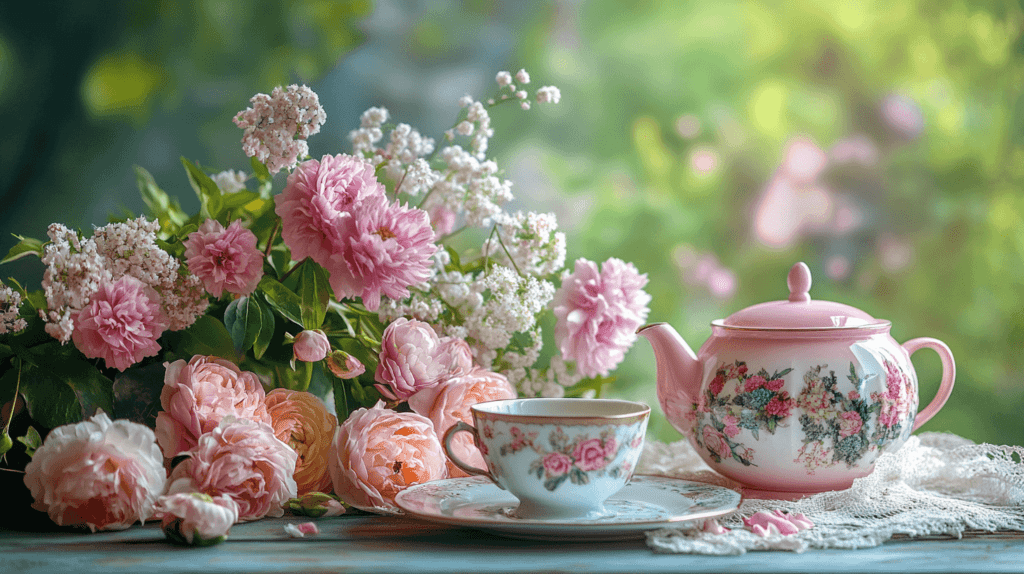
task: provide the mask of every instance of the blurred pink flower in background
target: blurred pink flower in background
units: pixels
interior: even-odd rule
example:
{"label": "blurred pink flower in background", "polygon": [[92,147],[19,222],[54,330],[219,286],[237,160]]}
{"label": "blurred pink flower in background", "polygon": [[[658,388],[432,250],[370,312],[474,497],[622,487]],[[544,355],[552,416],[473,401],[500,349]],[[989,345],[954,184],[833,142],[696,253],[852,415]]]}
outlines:
{"label": "blurred pink flower in background", "polygon": [[[439,385],[417,392],[409,398],[409,404],[413,411],[429,418],[438,437],[442,437],[449,428],[460,421],[472,425],[473,419],[470,407],[478,403],[494,400],[517,398],[517,393],[505,376],[475,367],[470,373],[447,380]],[[452,448],[462,461],[480,468],[486,468],[486,463],[468,433],[458,433],[451,441]],[[447,460],[449,477],[470,476]]]}
{"label": "blurred pink flower in background", "polygon": [[710,175],[717,170],[719,163],[719,157],[716,151],[712,148],[705,146],[696,147],[691,153],[690,158],[690,163],[693,170],[698,174],[704,176]]}
{"label": "blurred pink flower in background", "polygon": [[125,275],[113,283],[103,282],[88,303],[73,319],[75,327],[72,336],[73,343],[86,357],[103,359],[107,368],[115,368],[122,371],[146,357],[158,354],[160,350],[157,340],[168,326],[168,319],[160,308],[160,297],[157,292],[134,277]]}
{"label": "blurred pink flower in background", "polygon": [[839,255],[835,255],[828,258],[825,265],[827,274],[832,280],[840,281],[849,277],[852,267],[850,260],[845,256]]}
{"label": "blurred pink flower in background", "polygon": [[881,114],[883,119],[888,126],[900,135],[908,139],[914,139],[920,135],[924,128],[924,119],[921,109],[914,100],[904,95],[894,93],[885,97],[881,103]]}
{"label": "blurred pink flower in background", "polygon": [[448,378],[468,373],[472,366],[471,350],[463,340],[448,337],[440,338],[428,323],[400,318],[390,323],[383,333],[379,361],[375,375],[377,389],[389,400],[405,400],[423,389],[431,387]]}
{"label": "blurred pink flower in background", "polygon": [[396,511],[394,499],[399,492],[409,486],[447,477],[446,456],[430,420],[418,414],[397,412],[384,408],[383,402],[378,402],[373,408],[356,410],[339,426],[330,455],[329,467],[336,495],[351,506],[365,510]]}
{"label": "blurred pink flower in background", "polygon": [[225,417],[229,415],[271,425],[271,419],[265,404],[265,391],[254,373],[241,370],[231,362],[220,358],[197,355],[187,362],[183,360],[165,364],[164,386],[161,392],[161,411],[156,418],[156,437],[166,457],[171,458],[196,446],[200,436],[215,429]]}
{"label": "blurred pink flower in background", "polygon": [[52,430],[26,466],[24,481],[34,499],[33,508],[47,513],[58,526],[86,526],[92,531],[126,529],[137,521],[149,519],[153,514],[153,507],[166,486],[166,472],[163,465],[163,457],[156,443],[153,431],[144,425],[124,420],[111,421],[105,413],[100,412],[88,420],[72,425],[65,425]]}
{"label": "blurred pink flower in background", "polygon": [[651,296],[643,290],[648,281],[646,274],[640,274],[634,265],[615,258],[606,260],[599,271],[597,263],[582,258],[575,261],[574,272],[565,276],[552,301],[556,323],[554,331],[555,340],[562,355],[566,360],[575,362],[578,372],[587,377],[605,376],[623,360],[626,351],[635,340],[635,331],[647,318]]}
{"label": "blurred pink flower in background", "polygon": [[829,160],[838,164],[859,164],[863,166],[875,166],[879,159],[879,152],[877,147],[871,139],[863,135],[854,135],[837,141],[829,151]]}
{"label": "blurred pink flower in background", "polygon": [[156,518],[161,519],[161,528],[169,539],[183,544],[203,546],[217,543],[226,539],[232,525],[238,521],[239,511],[238,504],[227,495],[220,495],[215,498],[203,493],[180,493],[159,498],[155,508]]}
{"label": "blurred pink flower in background", "polygon": [[225,289],[232,294],[249,295],[255,290],[262,276],[263,255],[256,247],[256,237],[251,231],[242,227],[240,220],[235,220],[225,229],[220,222],[208,218],[197,231],[190,234],[183,243],[189,271],[201,279],[206,290],[215,297],[220,297]]}
{"label": "blurred pink flower in background", "polygon": [[436,237],[442,237],[449,234],[454,230],[457,214],[443,204],[438,203],[428,208],[431,224],[434,226]]}
{"label": "blurred pink flower in background", "polygon": [[311,159],[301,163],[288,177],[285,187],[275,199],[275,211],[282,219],[281,237],[291,251],[293,260],[300,261],[308,256],[325,268],[336,249],[337,236],[341,218],[350,217],[354,206],[369,197],[374,196],[384,197],[384,186],[375,178],[373,165],[362,159],[344,154],[324,155],[320,161]]}
{"label": "blurred pink flower in background", "polygon": [[673,250],[673,261],[679,271],[682,283],[692,288],[702,289],[719,299],[729,299],[734,295],[737,287],[737,280],[734,272],[723,266],[713,254],[700,252],[690,244],[680,244]]}
{"label": "blurred pink flower in background", "polygon": [[694,115],[690,114],[686,114],[679,117],[676,121],[675,125],[677,133],[684,139],[693,139],[700,135],[701,129],[700,120]]}
{"label": "blurred pink flower in background", "polygon": [[297,487],[293,476],[298,456],[293,449],[275,437],[273,428],[269,425],[228,416],[212,431],[201,436],[195,448],[188,453],[188,457],[172,469],[167,494],[199,492],[213,496],[228,495],[238,504],[240,521],[257,520],[265,516],[281,517],[286,501],[297,496]]}
{"label": "blurred pink flower in background", "polygon": [[883,269],[891,273],[899,271],[908,267],[914,259],[914,249],[911,243],[890,233],[883,233],[878,237],[877,246],[879,254],[879,260]]}
{"label": "blurred pink flower in background", "polygon": [[316,362],[324,359],[330,351],[330,343],[326,335],[322,330],[317,329],[315,330],[304,330],[295,336],[293,347],[293,354],[295,359],[306,362]]}
{"label": "blurred pink flower in background", "polygon": [[817,180],[825,168],[828,160],[827,154],[811,139],[805,136],[796,136],[789,141],[786,147],[780,170],[788,180],[798,185],[809,184]]}

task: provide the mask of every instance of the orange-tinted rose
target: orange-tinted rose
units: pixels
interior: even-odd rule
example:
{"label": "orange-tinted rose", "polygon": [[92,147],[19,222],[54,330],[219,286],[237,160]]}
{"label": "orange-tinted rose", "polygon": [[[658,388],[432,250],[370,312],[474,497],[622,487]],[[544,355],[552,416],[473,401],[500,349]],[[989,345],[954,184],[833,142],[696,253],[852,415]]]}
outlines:
{"label": "orange-tinted rose", "polygon": [[312,393],[278,388],[266,395],[266,404],[271,418],[275,436],[297,452],[298,458],[294,475],[299,496],[310,492],[329,492],[331,488],[331,479],[328,469],[328,455],[337,425],[337,418],[328,412],[322,400]]}

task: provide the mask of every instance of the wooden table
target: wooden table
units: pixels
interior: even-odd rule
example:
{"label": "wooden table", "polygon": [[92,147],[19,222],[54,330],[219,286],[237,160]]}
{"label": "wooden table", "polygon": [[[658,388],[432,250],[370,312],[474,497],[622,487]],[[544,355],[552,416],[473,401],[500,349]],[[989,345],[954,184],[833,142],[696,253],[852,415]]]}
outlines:
{"label": "wooden table", "polygon": [[468,529],[440,526],[408,518],[353,515],[316,520],[322,533],[313,537],[291,538],[284,532],[284,524],[309,520],[288,515],[234,526],[227,542],[210,548],[188,548],[169,544],[155,522],[114,533],[62,532],[38,533],[0,530],[0,572],[25,573],[47,572],[80,574],[128,572],[170,574],[180,572],[211,574],[222,572],[337,572],[400,573],[603,572],[653,573],[662,572],[751,572],[756,573],[819,572],[1024,572],[1024,533],[980,534],[959,540],[943,539],[893,541],[877,548],[849,551],[826,551],[754,553],[731,557],[656,554],[641,540],[623,542],[549,543],[502,538]]}

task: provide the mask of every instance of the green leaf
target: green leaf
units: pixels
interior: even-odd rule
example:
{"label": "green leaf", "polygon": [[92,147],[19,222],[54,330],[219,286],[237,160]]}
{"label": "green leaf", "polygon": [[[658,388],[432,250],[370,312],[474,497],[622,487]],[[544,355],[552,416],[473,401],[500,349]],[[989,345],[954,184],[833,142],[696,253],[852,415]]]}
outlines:
{"label": "green leaf", "polygon": [[42,439],[35,427],[29,426],[26,431],[25,435],[17,438],[18,442],[22,443],[25,447],[26,454],[31,458],[39,447],[42,446]]}
{"label": "green leaf", "polygon": [[112,382],[101,374],[93,365],[83,360],[77,360],[65,357],[57,357],[48,364],[55,368],[39,367],[25,370],[22,375],[21,389],[24,394],[30,415],[41,424],[49,428],[55,428],[62,425],[79,422],[84,418],[91,416],[100,408],[109,414],[113,412]]}
{"label": "green leaf", "polygon": [[314,364],[297,360],[296,365],[296,369],[292,369],[285,364],[276,368],[279,385],[291,390],[304,391],[308,389],[312,377]]}
{"label": "green leaf", "polygon": [[187,216],[181,208],[177,199],[173,199],[157,185],[151,174],[142,167],[135,166],[137,184],[142,198],[151,212],[161,224],[161,228],[167,230],[179,227],[187,221]]}
{"label": "green leaf", "polygon": [[187,356],[198,355],[212,355],[234,361],[238,361],[238,356],[235,352],[234,345],[231,335],[223,323],[212,315],[203,315],[192,324],[182,335],[182,350]]}
{"label": "green leaf", "polygon": [[259,309],[261,318],[261,325],[259,333],[253,347],[254,356],[257,360],[261,359],[269,347],[275,330],[275,315],[268,304],[260,301],[255,295],[252,298],[256,303]]}
{"label": "green leaf", "polygon": [[197,166],[186,158],[182,156],[181,161],[185,168],[191,185],[200,201],[203,214],[207,217],[216,219],[222,210],[222,206],[221,191],[214,181]]}
{"label": "green leaf", "polygon": [[250,163],[255,176],[260,183],[269,183],[273,179],[267,167],[254,156],[250,158]]}
{"label": "green leaf", "polygon": [[302,302],[298,295],[289,289],[279,281],[270,276],[265,275],[261,280],[258,286],[259,290],[265,295],[268,302],[275,310],[287,319],[301,326],[303,325],[302,314]]}
{"label": "green leaf", "polygon": [[236,353],[241,356],[254,345],[261,331],[262,313],[254,297],[241,297],[232,301],[227,307],[224,314],[224,324],[230,334]]}
{"label": "green leaf", "polygon": [[11,234],[20,241],[10,249],[8,253],[0,262],[1,263],[7,263],[32,255],[42,257],[44,253],[43,242],[39,240],[22,236],[15,234]]}
{"label": "green leaf", "polygon": [[127,419],[154,428],[157,414],[161,410],[160,397],[164,385],[165,365],[158,363],[154,363],[144,367],[134,366],[114,376],[113,385],[113,395],[114,405],[113,416],[119,419]]}
{"label": "green leaf", "polygon": [[301,314],[302,324],[305,329],[317,329],[322,326],[332,294],[326,271],[319,265],[308,259],[302,266],[299,282],[299,291],[301,299]]}

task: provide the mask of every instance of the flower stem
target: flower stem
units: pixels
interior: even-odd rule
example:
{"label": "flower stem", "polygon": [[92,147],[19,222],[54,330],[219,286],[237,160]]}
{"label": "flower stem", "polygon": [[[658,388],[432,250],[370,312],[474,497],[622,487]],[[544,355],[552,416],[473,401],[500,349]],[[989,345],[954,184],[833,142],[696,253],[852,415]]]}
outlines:
{"label": "flower stem", "polygon": [[281,218],[275,218],[275,224],[269,236],[266,248],[264,253],[265,259],[269,259],[275,237],[281,225]]}
{"label": "flower stem", "polygon": [[303,260],[299,262],[285,273],[278,281],[282,283],[287,280],[289,276],[290,276],[304,264],[309,258],[308,257],[303,259]]}

